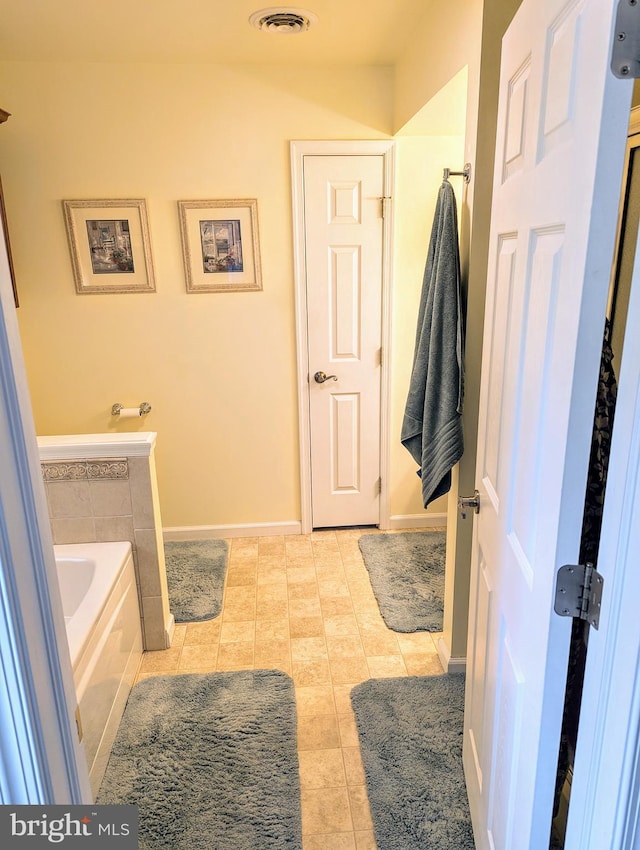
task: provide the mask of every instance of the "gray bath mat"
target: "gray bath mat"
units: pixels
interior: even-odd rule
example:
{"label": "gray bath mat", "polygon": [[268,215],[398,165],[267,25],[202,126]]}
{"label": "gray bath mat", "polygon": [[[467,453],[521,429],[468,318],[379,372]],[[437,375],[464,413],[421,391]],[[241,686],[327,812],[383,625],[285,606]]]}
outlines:
{"label": "gray bath mat", "polygon": [[445,558],[446,533],[441,531],[426,532],[364,535],[359,540],[359,545],[383,619],[390,629],[405,633],[420,631],[440,632],[443,626]]}
{"label": "gray bath mat", "polygon": [[301,815],[296,730],[297,724],[293,681],[281,671],[260,670],[235,672],[152,677],[135,686],[127,703],[97,799],[97,804],[135,804],[139,807],[140,830],[139,847],[143,850],[232,850],[301,850]]}
{"label": "gray bath mat", "polygon": [[216,616],[221,612],[228,554],[228,544],[223,540],[206,540],[202,541],[172,541],[164,544],[168,588],[170,607],[176,622],[204,621]]}
{"label": "gray bath mat", "polygon": [[441,676],[369,680],[355,687],[350,694],[356,719],[376,842],[378,850],[475,850],[462,764],[464,697],[464,674],[450,674]]}

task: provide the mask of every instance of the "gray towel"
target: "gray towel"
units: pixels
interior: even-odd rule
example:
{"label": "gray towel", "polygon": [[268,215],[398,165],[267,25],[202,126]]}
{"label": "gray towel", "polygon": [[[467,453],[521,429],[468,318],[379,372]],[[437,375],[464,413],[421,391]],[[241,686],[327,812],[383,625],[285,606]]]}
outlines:
{"label": "gray towel", "polygon": [[452,468],[463,454],[462,408],[464,383],[463,360],[463,326],[456,203],[451,184],[445,180],[439,191],[423,282],[418,321],[414,359],[400,440],[420,467],[418,474],[421,478],[424,507],[450,489]]}

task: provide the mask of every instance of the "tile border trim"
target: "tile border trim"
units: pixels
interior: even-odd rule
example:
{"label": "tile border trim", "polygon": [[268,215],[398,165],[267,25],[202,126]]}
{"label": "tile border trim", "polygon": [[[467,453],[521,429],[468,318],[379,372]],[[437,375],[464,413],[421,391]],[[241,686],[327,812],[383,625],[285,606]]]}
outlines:
{"label": "tile border trim", "polygon": [[41,462],[42,473],[45,482],[71,481],[86,480],[129,480],[128,458],[110,458],[108,459],[97,459],[88,461],[48,462]]}

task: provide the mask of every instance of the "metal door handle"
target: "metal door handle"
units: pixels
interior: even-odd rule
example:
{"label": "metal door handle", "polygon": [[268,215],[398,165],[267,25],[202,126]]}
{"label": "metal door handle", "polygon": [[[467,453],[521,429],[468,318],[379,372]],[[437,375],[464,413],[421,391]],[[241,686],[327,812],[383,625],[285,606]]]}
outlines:
{"label": "metal door handle", "polygon": [[466,519],[467,511],[468,509],[472,508],[477,515],[480,511],[480,495],[478,490],[476,489],[473,496],[469,497],[458,497],[458,507],[462,519]]}
{"label": "metal door handle", "polygon": [[317,371],[314,375],[314,380],[318,383],[324,383],[325,381],[333,379],[335,382],[339,378],[335,375],[331,375],[327,376],[324,371]]}

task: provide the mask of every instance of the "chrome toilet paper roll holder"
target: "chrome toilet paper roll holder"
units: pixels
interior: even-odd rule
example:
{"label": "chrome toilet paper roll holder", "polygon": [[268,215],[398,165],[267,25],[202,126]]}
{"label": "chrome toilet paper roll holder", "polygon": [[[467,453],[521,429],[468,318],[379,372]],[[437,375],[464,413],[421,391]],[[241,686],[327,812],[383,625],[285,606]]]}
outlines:
{"label": "chrome toilet paper roll holder", "polygon": [[[139,404],[140,415],[145,415],[149,413],[152,409],[151,404],[147,402],[143,402]],[[125,409],[124,405],[120,403],[113,403],[111,410],[111,415],[115,416],[119,415],[121,410]]]}

